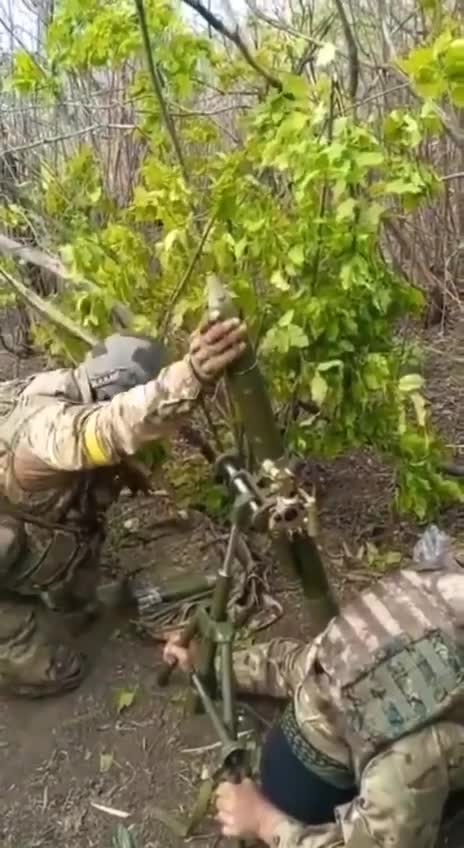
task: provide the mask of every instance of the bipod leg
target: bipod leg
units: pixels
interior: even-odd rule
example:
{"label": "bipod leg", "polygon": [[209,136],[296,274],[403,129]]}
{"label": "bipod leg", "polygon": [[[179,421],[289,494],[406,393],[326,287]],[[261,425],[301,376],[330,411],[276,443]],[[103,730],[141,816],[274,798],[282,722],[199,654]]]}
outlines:
{"label": "bipod leg", "polygon": [[[233,671],[232,638],[221,643],[221,684],[224,722],[232,737],[236,739],[237,731],[237,721],[235,699]],[[233,631],[231,635],[233,638]]]}
{"label": "bipod leg", "polygon": [[[218,643],[231,640],[224,634],[228,624],[228,604],[232,580],[232,566],[236,551],[240,532],[240,524],[236,519],[232,525],[225,556],[218,574],[209,614],[203,609],[199,611],[197,619],[201,637],[197,667],[197,676],[211,697],[215,698],[217,694],[217,688],[215,668],[215,661]],[[202,703],[197,693],[194,689],[190,692],[186,707],[188,713],[198,712],[201,708]]]}
{"label": "bipod leg", "polygon": [[[237,784],[248,774],[246,767],[246,750],[239,742],[235,733],[231,732],[227,724],[226,715],[226,700],[223,704],[224,717],[221,717],[212,699],[197,674],[192,673],[192,683],[205,711],[209,717],[221,743],[223,755],[223,766],[224,778],[230,782]],[[226,688],[225,683],[227,678],[229,682],[230,705],[233,717],[232,724],[236,727],[235,712],[235,702],[233,696],[233,685],[232,678],[228,678],[228,671],[223,666],[222,675],[222,688],[224,693]],[[241,839],[231,840],[237,848],[246,848],[246,841]]]}
{"label": "bipod leg", "polygon": [[[223,721],[232,738],[237,741],[238,736],[237,716],[233,670],[232,640],[228,640],[221,643],[221,682],[223,709]],[[224,764],[224,778],[234,784],[240,783],[248,775],[246,767],[244,752],[243,748],[237,748],[228,755]],[[246,841],[241,839],[233,839],[232,844],[237,848],[246,848]]]}

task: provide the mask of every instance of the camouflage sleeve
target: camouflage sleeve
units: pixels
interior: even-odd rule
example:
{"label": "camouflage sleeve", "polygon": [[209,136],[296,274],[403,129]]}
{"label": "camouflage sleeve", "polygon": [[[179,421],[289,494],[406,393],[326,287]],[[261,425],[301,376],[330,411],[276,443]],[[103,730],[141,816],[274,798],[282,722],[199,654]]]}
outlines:
{"label": "camouflage sleeve", "polygon": [[292,640],[276,638],[267,643],[258,644],[250,648],[236,651],[233,660],[234,674],[237,687],[240,691],[258,695],[266,695],[277,698],[285,698],[292,694],[305,677],[306,671],[306,657],[309,649],[304,643]]}
{"label": "camouflage sleeve", "polygon": [[429,727],[396,743],[383,753],[372,759],[362,774],[359,795],[351,804],[336,810],[337,824],[331,824],[324,827],[307,827],[284,817],[274,830],[270,843],[273,848],[336,848],[343,845],[349,848],[376,848],[387,845],[391,848],[434,848],[437,838],[444,806],[449,790],[448,763],[436,727]]}
{"label": "camouflage sleeve", "polygon": [[23,430],[17,465],[21,468],[21,450],[49,467],[63,471],[71,471],[116,464],[124,457],[132,455],[143,445],[168,433],[178,424],[180,419],[191,411],[201,392],[201,387],[186,358],[163,369],[155,380],[117,395],[111,402],[79,405],[55,401],[42,408],[29,418],[27,426]]}

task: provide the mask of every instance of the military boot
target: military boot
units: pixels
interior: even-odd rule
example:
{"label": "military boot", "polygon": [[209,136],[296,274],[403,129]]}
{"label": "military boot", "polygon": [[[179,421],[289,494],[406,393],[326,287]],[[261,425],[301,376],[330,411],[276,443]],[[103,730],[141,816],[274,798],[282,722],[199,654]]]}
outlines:
{"label": "military boot", "polygon": [[77,687],[85,675],[86,665],[84,656],[77,653],[69,646],[64,643],[49,641],[39,623],[33,607],[19,603],[1,602],[0,607],[0,690],[6,693],[33,698],[38,698],[59,694]]}

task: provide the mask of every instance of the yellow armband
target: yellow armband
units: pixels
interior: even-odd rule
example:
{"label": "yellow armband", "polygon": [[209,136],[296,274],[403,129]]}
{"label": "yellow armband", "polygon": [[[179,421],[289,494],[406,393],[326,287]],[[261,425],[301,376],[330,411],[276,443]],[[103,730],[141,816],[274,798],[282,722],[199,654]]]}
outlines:
{"label": "yellow armband", "polygon": [[92,465],[102,466],[107,465],[112,463],[112,459],[105,450],[96,432],[96,423],[95,416],[91,416],[87,421],[84,427],[83,438],[83,443],[85,454]]}

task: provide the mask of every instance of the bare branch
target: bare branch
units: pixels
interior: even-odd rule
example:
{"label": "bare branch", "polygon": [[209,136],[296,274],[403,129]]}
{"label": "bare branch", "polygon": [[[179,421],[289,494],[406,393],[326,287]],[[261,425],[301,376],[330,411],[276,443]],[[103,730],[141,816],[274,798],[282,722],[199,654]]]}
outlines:
{"label": "bare branch", "polygon": [[199,14],[208,24],[213,29],[235,45],[240,52],[247,63],[273,87],[281,91],[282,87],[280,80],[269,72],[264,67],[259,64],[250,52],[237,26],[233,31],[219,18],[208,9],[198,0],[183,0],[183,2]]}
{"label": "bare branch", "polygon": [[255,17],[277,30],[307,42],[307,43],[319,48],[324,47],[325,42],[321,39],[298,30],[289,25],[267,15],[251,0],[248,0],[247,4]]}
{"label": "bare branch", "polygon": [[55,306],[49,303],[29,288],[21,281],[11,275],[1,267],[0,269],[0,275],[11,289],[32,308],[48,321],[83,342],[87,345],[92,346],[96,345],[97,339],[73,321],[68,318]]}
{"label": "bare branch", "polygon": [[350,83],[350,97],[353,103],[356,99],[359,81],[359,61],[357,44],[344,7],[344,0],[334,0],[341,22],[347,46],[348,52]]}
{"label": "bare branch", "polygon": [[95,124],[81,129],[72,131],[51,137],[46,137],[24,144],[11,148],[0,151],[0,159],[7,154],[13,155],[19,153],[35,149],[45,145],[49,145],[76,138],[99,131],[113,129],[131,131],[138,128],[133,124]]}
{"label": "bare branch", "polygon": [[392,217],[385,217],[384,222],[386,231],[390,233],[396,241],[400,248],[404,256],[407,256],[412,265],[418,273],[419,278],[431,288],[435,287],[437,282],[434,275],[420,257],[414,254],[411,244],[411,240],[405,228],[398,225]]}
{"label": "bare branch", "polygon": [[451,181],[457,179],[464,179],[464,170],[463,172],[459,172],[446,175],[445,175],[440,178],[442,182],[446,182]]}
{"label": "bare branch", "polygon": [[214,216],[207,223],[201,235],[199,242],[188,267],[178,285],[174,291],[167,307],[165,317],[160,332],[160,338],[163,339],[168,329],[174,307],[189,281],[197,263],[202,253],[203,249],[214,223]]}
{"label": "bare branch", "polygon": [[35,247],[30,247],[8,237],[0,233],[0,253],[18,260],[23,263],[29,263],[39,267],[62,280],[68,280],[69,276],[64,265],[55,257],[49,255]]}
{"label": "bare branch", "polygon": [[189,185],[189,176],[180,140],[177,133],[175,125],[166,103],[163,93],[163,83],[158,69],[154,61],[143,0],[135,0],[135,5],[137,10],[143,42],[146,60],[154,91],[159,104],[164,122],[175,152],[186,184]]}
{"label": "bare branch", "polygon": [[[25,245],[0,233],[0,253],[10,257],[24,264],[30,264],[42,269],[56,278],[61,283],[70,281],[71,277],[64,264],[56,257],[48,254],[38,248]],[[125,305],[115,301],[111,308],[110,314],[114,326],[127,328],[131,326],[133,316]],[[82,277],[79,282],[91,289],[95,285]]]}

